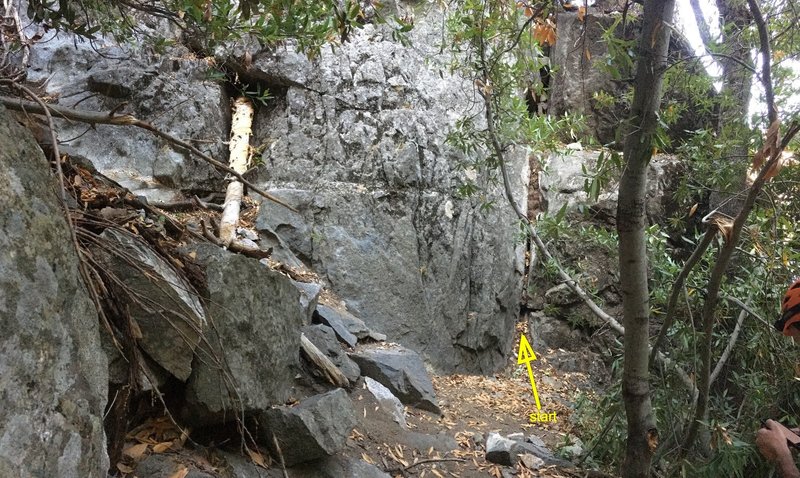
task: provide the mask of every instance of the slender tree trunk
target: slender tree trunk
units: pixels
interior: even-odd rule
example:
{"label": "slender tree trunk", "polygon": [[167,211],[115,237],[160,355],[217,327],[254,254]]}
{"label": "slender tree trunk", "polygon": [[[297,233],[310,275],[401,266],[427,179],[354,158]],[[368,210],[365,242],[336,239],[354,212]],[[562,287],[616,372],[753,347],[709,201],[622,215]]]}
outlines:
{"label": "slender tree trunk", "polygon": [[[717,47],[722,49],[726,56],[717,58],[722,67],[722,84],[718,123],[715,128],[720,138],[726,146],[720,159],[720,169],[734,163],[749,164],[748,145],[751,134],[747,121],[753,77],[753,72],[741,65],[752,63],[751,52],[755,45],[747,33],[752,23],[752,18],[745,2],[736,0],[717,0],[716,3],[722,20],[724,35]],[[739,213],[745,198],[739,193],[747,189],[747,178],[744,174],[734,180],[723,191],[713,191],[709,197],[710,209],[718,210],[732,220]],[[707,456],[711,453],[711,434],[709,428],[701,425],[698,430],[697,450]],[[697,373],[703,374],[709,373],[712,359],[712,350],[702,350],[701,355],[701,364]],[[697,378],[700,390],[712,381],[709,376],[701,375]],[[706,404],[694,404],[705,411],[701,419],[704,424],[709,422],[709,411]],[[708,394],[700,393],[698,399],[708,400]],[[695,443],[684,443],[684,449],[695,446]]]}
{"label": "slender tree trunk", "polygon": [[621,180],[617,213],[617,226],[619,237],[620,280],[623,302],[624,326],[624,365],[622,391],[627,417],[627,445],[622,475],[626,478],[644,478],[649,476],[652,457],[658,442],[658,435],[650,398],[648,360],[649,332],[649,291],[647,281],[647,267],[645,233],[646,221],[645,201],[648,163],[652,155],[652,140],[657,124],[657,112],[661,103],[663,76],[666,64],[675,0],[645,0],[643,25],[639,46],[639,54],[629,128],[624,147],[625,166]]}

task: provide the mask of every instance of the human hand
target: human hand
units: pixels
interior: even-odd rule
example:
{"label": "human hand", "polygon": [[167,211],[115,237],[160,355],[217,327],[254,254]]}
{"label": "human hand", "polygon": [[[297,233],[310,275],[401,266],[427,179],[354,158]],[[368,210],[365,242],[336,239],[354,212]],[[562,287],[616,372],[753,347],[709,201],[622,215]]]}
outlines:
{"label": "human hand", "polygon": [[791,457],[791,453],[788,446],[787,441],[780,424],[772,420],[767,420],[764,427],[760,428],[757,432],[756,437],[756,444],[761,454],[769,461],[776,462],[787,456]]}

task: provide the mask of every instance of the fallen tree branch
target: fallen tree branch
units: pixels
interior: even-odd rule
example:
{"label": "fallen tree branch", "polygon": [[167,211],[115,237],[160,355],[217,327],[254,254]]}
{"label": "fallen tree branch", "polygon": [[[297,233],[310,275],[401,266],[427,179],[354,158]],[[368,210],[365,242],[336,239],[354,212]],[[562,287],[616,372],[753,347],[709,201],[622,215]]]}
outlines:
{"label": "fallen tree branch", "polygon": [[264,250],[238,239],[232,241],[226,246],[214,233],[211,227],[207,226],[202,218],[200,221],[202,236],[210,242],[219,247],[228,249],[232,252],[238,253],[242,255],[260,260],[271,256],[273,249],[271,248]]}
{"label": "fallen tree branch", "polygon": [[204,198],[202,199],[195,195],[191,199],[164,203],[165,202],[149,202],[149,205],[162,210],[178,212],[199,209],[205,209],[220,212],[224,209],[222,205],[209,202],[208,198]]}
{"label": "fallen tree branch", "polygon": [[66,119],[78,121],[92,125],[102,124],[118,126],[134,126],[148,131],[156,136],[190,152],[214,167],[235,177],[243,184],[253,191],[267,199],[283,206],[297,213],[294,208],[275,196],[264,191],[249,181],[240,173],[204,153],[191,144],[160,130],[151,124],[130,115],[116,115],[68,108],[60,106],[41,103],[41,104],[16,98],[0,96],[0,104],[11,110],[49,116],[51,112],[55,113]]}
{"label": "fallen tree branch", "polygon": [[330,383],[338,387],[348,387],[350,382],[337,366],[326,356],[301,332],[300,340],[301,349],[311,362],[321,370]]}

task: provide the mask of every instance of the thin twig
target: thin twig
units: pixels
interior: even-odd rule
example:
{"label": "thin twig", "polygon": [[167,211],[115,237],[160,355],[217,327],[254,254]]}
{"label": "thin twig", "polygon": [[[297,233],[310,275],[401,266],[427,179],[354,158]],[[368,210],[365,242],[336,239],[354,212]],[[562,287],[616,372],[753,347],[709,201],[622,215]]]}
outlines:
{"label": "thin twig", "polygon": [[670,327],[673,325],[676,317],[675,311],[680,293],[683,289],[685,281],[689,274],[699,262],[715,237],[718,229],[714,225],[710,225],[703,237],[696,247],[692,254],[684,265],[672,286],[667,306],[665,319],[652,347],[649,361],[651,366],[653,365],[655,356],[665,339]]}
{"label": "thin twig", "polygon": [[407,471],[414,467],[422,464],[440,462],[465,462],[465,459],[457,458],[432,458],[428,459],[425,459],[417,461],[403,468],[403,471]]}
{"label": "thin twig", "polygon": [[284,459],[283,454],[278,441],[274,433],[272,433],[272,439],[279,459],[279,463],[283,472],[284,478],[289,478],[288,472],[287,472]]}
{"label": "thin twig", "polygon": [[401,467],[390,468],[386,467],[384,471],[387,473],[401,472],[405,472],[419,465],[428,463],[447,462],[464,462],[467,460],[460,458],[430,458],[417,461],[408,465]]}
{"label": "thin twig", "polygon": [[733,331],[726,346],[717,363],[709,379],[709,385],[712,385],[718,377],[731,354],[734,346],[738,338],[743,323],[748,314],[747,309],[743,308],[740,312]]}

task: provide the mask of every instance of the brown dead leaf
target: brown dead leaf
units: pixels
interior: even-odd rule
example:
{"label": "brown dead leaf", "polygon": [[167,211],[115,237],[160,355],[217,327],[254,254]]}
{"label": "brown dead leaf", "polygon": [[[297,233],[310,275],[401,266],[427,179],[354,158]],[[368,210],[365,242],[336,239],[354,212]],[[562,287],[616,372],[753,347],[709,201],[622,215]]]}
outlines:
{"label": "brown dead leaf", "polygon": [[153,445],[152,451],[156,454],[160,454],[165,452],[169,450],[172,446],[172,442],[163,442],[155,445]]}
{"label": "brown dead leaf", "polygon": [[577,14],[577,18],[579,22],[583,22],[584,19],[586,14],[586,7],[584,6],[579,6]]}
{"label": "brown dead leaf", "polygon": [[124,449],[122,454],[131,458],[135,461],[139,461],[144,454],[147,450],[149,444],[143,443],[138,443],[140,444],[133,445]]}
{"label": "brown dead leaf", "polygon": [[782,168],[782,161],[778,160],[773,163],[767,171],[764,176],[764,180],[767,181],[778,175],[778,174]]}
{"label": "brown dead leaf", "polygon": [[250,457],[254,464],[267,470],[268,466],[264,457],[260,452],[253,450],[248,449],[247,451]]}
{"label": "brown dead leaf", "polygon": [[730,218],[723,215],[716,214],[710,218],[709,222],[717,227],[726,242],[730,241],[733,225],[733,220]]}
{"label": "brown dead leaf", "polygon": [[143,335],[141,330],[136,320],[132,317],[130,317],[129,322],[131,334],[133,338],[138,340],[143,338]]}
{"label": "brown dead leaf", "polygon": [[370,464],[374,465],[375,463],[375,461],[368,455],[364,452],[363,451],[361,456],[364,461]]}
{"label": "brown dead leaf", "polygon": [[186,466],[182,465],[181,464],[179,468],[176,472],[169,476],[169,478],[184,478],[188,475],[189,471],[189,470]]}
{"label": "brown dead leaf", "polygon": [[695,214],[698,208],[698,203],[695,203],[690,209],[688,216],[690,219]]}
{"label": "brown dead leaf", "polygon": [[760,149],[754,154],[752,167],[754,171],[758,172],[764,163],[765,157],[764,149]]}
{"label": "brown dead leaf", "polygon": [[554,45],[556,40],[556,33],[554,25],[548,20],[544,22],[538,21],[533,28],[533,39],[541,45]]}
{"label": "brown dead leaf", "polygon": [[179,438],[177,441],[173,441],[173,444],[175,448],[182,448],[185,444],[188,439],[191,430],[188,427],[183,429],[182,428],[181,433]]}
{"label": "brown dead leaf", "polygon": [[446,478],[440,472],[435,469],[431,469],[430,472],[439,478]]}
{"label": "brown dead leaf", "polygon": [[654,453],[657,447],[659,442],[658,430],[654,428],[647,431],[647,439],[648,447],[651,453]]}
{"label": "brown dead leaf", "polygon": [[131,467],[122,463],[118,463],[116,466],[119,471],[125,474],[130,474],[134,472],[134,468]]}
{"label": "brown dead leaf", "polygon": [[399,463],[405,467],[406,467],[410,464],[405,460],[404,460],[396,455],[395,454],[390,447],[389,449],[388,447],[388,452],[390,456],[395,462]]}
{"label": "brown dead leaf", "polygon": [[765,144],[769,149],[773,151],[777,149],[779,143],[778,139],[780,128],[780,122],[777,118],[769,127],[766,134],[766,139]]}

